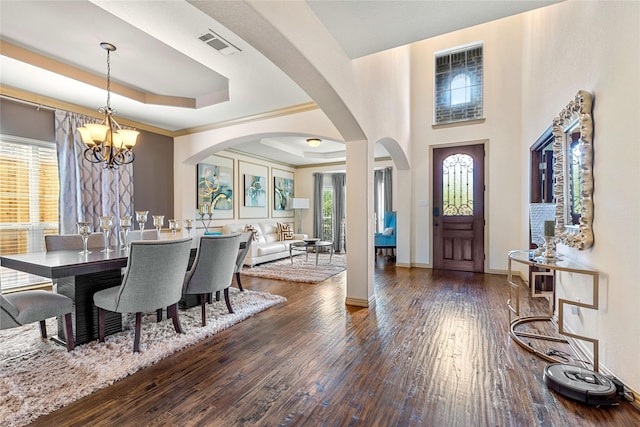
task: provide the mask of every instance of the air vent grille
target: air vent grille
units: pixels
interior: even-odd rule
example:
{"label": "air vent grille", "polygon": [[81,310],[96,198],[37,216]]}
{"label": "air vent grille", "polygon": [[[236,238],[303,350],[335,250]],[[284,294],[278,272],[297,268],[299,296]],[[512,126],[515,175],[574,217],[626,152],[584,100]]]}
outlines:
{"label": "air vent grille", "polygon": [[198,37],[200,40],[224,55],[232,55],[238,52],[241,52],[241,49],[240,49],[213,31],[210,28],[208,32]]}

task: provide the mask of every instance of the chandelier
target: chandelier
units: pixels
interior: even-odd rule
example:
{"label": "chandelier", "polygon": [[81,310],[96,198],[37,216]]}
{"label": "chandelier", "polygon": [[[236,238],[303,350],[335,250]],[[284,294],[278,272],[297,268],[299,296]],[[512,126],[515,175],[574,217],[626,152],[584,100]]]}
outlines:
{"label": "chandelier", "polygon": [[126,129],[122,129],[113,117],[116,111],[110,108],[110,53],[116,50],[116,46],[110,43],[102,42],[99,46],[107,51],[107,102],[106,107],[102,107],[97,110],[105,116],[101,123],[85,123],[83,127],[77,127],[83,142],[87,147],[84,152],[84,158],[90,162],[95,163],[104,163],[104,168],[113,169],[121,165],[132,163],[135,157],[132,149],[136,143],[139,132],[134,130]]}

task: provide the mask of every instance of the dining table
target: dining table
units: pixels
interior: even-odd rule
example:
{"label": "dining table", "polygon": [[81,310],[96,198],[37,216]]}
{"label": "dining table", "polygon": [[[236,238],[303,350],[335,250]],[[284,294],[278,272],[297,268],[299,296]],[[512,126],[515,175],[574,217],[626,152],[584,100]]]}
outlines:
{"label": "dining table", "polygon": [[[127,266],[129,248],[111,247],[112,252],[102,252],[97,247],[88,254],[82,254],[77,250],[62,250],[0,256],[0,266],[51,279],[53,284],[53,291],[71,298],[74,302],[72,315],[76,346],[98,339],[98,318],[97,309],[93,304],[93,295],[101,290],[120,285],[122,280],[122,268]],[[105,334],[112,334],[122,331],[122,314],[107,311],[105,319]],[[194,296],[186,296],[179,302],[179,308],[185,309],[200,304]],[[64,334],[64,326],[61,318],[58,318],[58,335],[52,339],[65,345]],[[192,245],[189,268],[195,257],[200,237],[196,235],[192,240]],[[159,237],[163,239],[172,237]]]}

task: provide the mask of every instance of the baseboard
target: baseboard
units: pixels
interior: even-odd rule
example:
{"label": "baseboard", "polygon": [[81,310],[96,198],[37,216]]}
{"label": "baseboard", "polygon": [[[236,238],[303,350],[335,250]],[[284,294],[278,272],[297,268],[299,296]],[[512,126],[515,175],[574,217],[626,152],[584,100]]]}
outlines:
{"label": "baseboard", "polygon": [[368,299],[356,298],[350,297],[346,297],[345,302],[346,305],[356,306],[359,307],[371,308],[376,305],[375,304],[375,295],[371,295]]}
{"label": "baseboard", "polygon": [[430,269],[432,268],[430,264],[422,263],[413,263],[409,265],[412,267],[419,268]]}
{"label": "baseboard", "polygon": [[[429,264],[423,263],[400,263],[396,262],[396,267],[413,268],[433,269],[431,268],[433,267]],[[487,274],[505,275],[505,277],[508,273],[508,271],[506,270],[492,269],[489,270],[484,272]]]}
{"label": "baseboard", "polygon": [[[581,340],[565,336],[571,349],[578,357],[578,359],[589,361],[593,361],[593,354],[588,349],[585,343]],[[629,402],[637,409],[640,410],[640,393],[627,385],[624,381],[607,368],[603,363],[599,363],[599,372],[604,375],[616,378],[624,384],[625,389],[632,393],[634,400]],[[552,322],[558,331],[557,314],[556,312],[552,318]],[[572,329],[565,326],[565,330],[570,333],[575,333]]]}

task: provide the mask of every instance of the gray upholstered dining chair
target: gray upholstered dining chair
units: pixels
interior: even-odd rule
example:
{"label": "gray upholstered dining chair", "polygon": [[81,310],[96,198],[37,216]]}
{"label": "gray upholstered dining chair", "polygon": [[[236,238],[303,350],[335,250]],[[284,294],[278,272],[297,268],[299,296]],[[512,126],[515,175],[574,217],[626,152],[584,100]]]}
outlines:
{"label": "gray upholstered dining chair", "polygon": [[160,308],[167,307],[168,315],[173,321],[174,328],[178,334],[183,332],[179,321],[177,305],[182,296],[182,285],[188,265],[192,239],[188,238],[167,240],[133,241],[130,248],[128,263],[121,285],[96,292],[93,297],[94,303],[98,308],[98,332],[100,342],[104,342],[105,328],[105,310],[121,313],[136,313],[135,333],[133,352],[139,352],[142,313],[156,311]]}
{"label": "gray upholstered dining chair", "polygon": [[202,326],[206,326],[206,308],[207,296],[215,292],[224,291],[224,296],[229,313],[233,313],[228,291],[232,281],[241,237],[238,233],[216,236],[201,236],[198,249],[192,266],[185,277],[183,292],[187,294],[199,294],[202,310]]}
{"label": "gray upholstered dining chair", "polygon": [[240,291],[244,291],[242,286],[240,277],[240,273],[243,267],[244,261],[250,249],[251,244],[253,241],[255,232],[245,232],[241,234],[240,243],[245,242],[245,247],[238,250],[234,272],[236,278],[236,282]]}
{"label": "gray upholstered dining chair", "polygon": [[8,329],[21,326],[32,323],[39,322],[40,326],[41,335],[43,339],[47,339],[46,325],[45,320],[52,317],[64,316],[65,329],[64,329],[68,352],[75,348],[72,321],[72,309],[73,303],[71,299],[63,295],[42,290],[30,290],[0,295],[0,329]]}
{"label": "gray upholstered dining chair", "polygon": [[149,229],[141,231],[137,230],[128,231],[126,239],[127,245],[133,241],[140,240],[158,240],[157,233],[155,229]]}
{"label": "gray upholstered dining chair", "polygon": [[[82,250],[83,246],[82,237],[78,234],[68,234],[64,235],[45,235],[45,247],[47,251],[66,250]],[[87,242],[87,248],[90,249],[103,248],[104,246],[103,233],[93,233],[89,235]]]}

